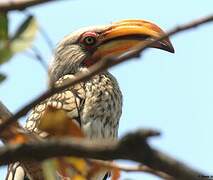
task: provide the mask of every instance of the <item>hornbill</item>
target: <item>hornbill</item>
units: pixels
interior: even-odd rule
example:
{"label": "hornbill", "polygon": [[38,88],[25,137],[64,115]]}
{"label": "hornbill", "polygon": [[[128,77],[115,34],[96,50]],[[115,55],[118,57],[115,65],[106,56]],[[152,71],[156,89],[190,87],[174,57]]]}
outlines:
{"label": "hornbill", "polygon": [[[137,46],[141,44],[154,41],[166,33],[156,25],[148,21],[131,19],[129,20],[124,20],[107,25],[89,27],[81,29],[68,35],[61,41],[56,49],[54,56],[54,59],[49,69],[49,87],[58,86],[62,85],[70,79],[74,78],[76,74],[82,71],[88,71],[88,68],[105,58],[109,56],[117,57]],[[78,123],[88,138],[95,139],[112,139],[117,138],[119,122],[122,110],[122,94],[115,77],[106,70],[92,77],[87,81],[68,88],[61,92],[54,95],[38,105],[34,108],[26,123],[26,127],[29,131],[34,132],[45,138],[47,135],[38,128],[42,114],[46,111],[47,107],[51,106],[58,109],[62,109],[66,111],[68,116],[74,121]],[[17,163],[9,166],[9,173],[7,178],[17,180],[16,176],[28,176],[28,178],[37,180],[42,178],[36,175],[40,173],[26,174],[21,168],[22,163]],[[169,39],[165,37],[165,39],[154,43],[149,47],[154,48],[158,48],[169,52],[174,53],[174,49]],[[106,172],[105,172],[95,179],[100,179],[106,178]]]}

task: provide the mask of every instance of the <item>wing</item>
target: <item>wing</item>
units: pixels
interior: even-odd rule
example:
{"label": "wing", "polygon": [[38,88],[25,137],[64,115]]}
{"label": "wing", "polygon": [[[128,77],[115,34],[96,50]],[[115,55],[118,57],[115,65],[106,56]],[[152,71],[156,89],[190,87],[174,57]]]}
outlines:
{"label": "wing", "polygon": [[[33,132],[41,136],[41,137],[45,137],[47,134],[43,132],[42,132],[37,128],[41,117],[47,109],[48,106],[51,106],[57,109],[62,109],[67,111],[68,115],[71,119],[76,120],[81,126],[81,121],[80,112],[83,107],[85,100],[85,95],[84,84],[80,83],[61,92],[54,95],[48,99],[41,103],[36,106],[32,111],[27,121],[25,128],[32,132]],[[30,174],[36,175],[36,177],[31,177],[34,179],[38,180],[42,180],[41,173],[40,171],[36,172],[35,171],[36,167],[31,165],[33,164],[26,163],[22,164],[18,162],[9,165],[6,180],[23,180],[27,179],[26,171]],[[74,76],[72,75],[65,75],[65,76],[58,80],[55,85],[57,86],[61,86],[69,81],[69,80],[74,78]]]}
{"label": "wing", "polygon": [[[26,124],[26,129],[27,129],[32,132],[34,132],[38,134],[42,137],[46,137],[46,133],[41,132],[38,128],[37,128],[40,121],[41,116],[43,115],[47,108],[49,106],[53,107],[57,109],[62,109],[66,111],[68,115],[71,119],[76,120],[81,126],[81,120],[80,113],[84,105],[85,99],[85,95],[84,84],[80,83],[63,91],[54,95],[45,101],[35,107],[29,117]],[[65,75],[65,76],[61,78],[57,81],[55,85],[57,86],[61,86],[67,83],[69,80],[74,78],[74,76],[72,75]]]}

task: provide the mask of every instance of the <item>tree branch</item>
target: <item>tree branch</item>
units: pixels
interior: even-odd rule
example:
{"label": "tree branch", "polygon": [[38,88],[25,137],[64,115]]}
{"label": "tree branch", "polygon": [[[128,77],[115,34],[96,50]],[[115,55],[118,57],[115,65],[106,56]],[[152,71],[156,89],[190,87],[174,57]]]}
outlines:
{"label": "tree branch", "polygon": [[0,9],[1,13],[3,11],[18,10],[23,10],[29,7],[45,3],[50,2],[57,1],[55,0],[20,0],[22,1],[18,0],[14,0],[12,1],[8,1],[4,2],[6,1],[0,3]]}
{"label": "tree branch", "polygon": [[[99,160],[92,160],[90,161],[95,161],[101,165],[109,168],[117,168],[123,171],[130,172],[138,171],[143,172],[149,173],[167,180],[172,180],[175,179],[165,173],[160,171],[155,170],[148,167],[149,166],[142,165],[135,167],[119,166],[112,162],[103,161]],[[22,163],[22,167],[23,165],[26,170],[31,177],[34,177],[34,170],[32,170],[32,166],[37,168],[38,170],[39,168],[39,167],[38,163],[34,162],[35,161],[31,162],[28,161],[26,164],[26,162]],[[0,101],[0,120],[6,119],[13,115],[12,114],[7,108],[6,108],[4,104]],[[146,132],[146,136],[150,136],[159,135],[158,133],[149,131],[149,132],[150,133]],[[26,134],[26,136],[30,135],[30,137],[35,135],[32,134]],[[7,129],[7,131],[9,131],[10,136],[11,134],[10,130]],[[0,148],[0,156],[2,152]],[[17,130],[17,128],[14,129]],[[37,138],[32,138],[35,139]],[[29,166],[30,163],[30,168]],[[19,128],[21,128],[20,126]],[[143,136],[145,136],[144,134]],[[5,139],[4,137],[3,139]],[[40,174],[39,176],[41,176]]]}
{"label": "tree branch", "polygon": [[[16,135],[19,129],[20,130],[22,128],[19,124],[18,122],[14,121],[12,126],[9,127],[11,128],[6,129],[8,130],[0,133],[0,138],[3,142],[7,142],[7,140]],[[2,102],[0,100],[0,124],[4,123],[8,118],[12,117],[12,114]]]}
{"label": "tree branch", "polygon": [[28,160],[33,161],[40,161],[50,157],[67,156],[73,156],[87,158],[92,158],[104,160],[108,160],[123,159],[132,160],[143,164],[151,168],[155,171],[161,171],[177,179],[186,180],[198,180],[201,172],[195,170],[167,155],[153,148],[151,148],[147,142],[147,138],[151,135],[155,135],[159,134],[152,130],[144,130],[133,133],[129,133],[118,142],[106,141],[105,143],[101,142],[75,139],[67,139],[65,138],[60,140],[52,139],[48,139],[48,141],[35,142],[13,146],[9,146],[0,148],[0,165],[4,165],[13,162],[18,161],[20,162]]}
{"label": "tree branch", "polygon": [[7,119],[12,116],[12,114],[2,102],[0,100],[0,124],[3,120],[4,122],[4,119]]}
{"label": "tree branch", "polygon": [[[113,168],[117,168],[123,171],[129,172],[133,172],[137,171],[149,173],[167,180],[172,180],[175,179],[165,173],[163,172],[152,169],[150,167],[143,165],[142,165],[135,167],[131,167],[118,165],[112,162],[106,161],[96,160],[92,160],[90,161],[94,161],[102,166],[104,166],[112,169]],[[31,177],[34,177],[34,170],[32,170],[32,167],[36,167],[36,169],[39,169],[39,167],[38,163],[34,162],[30,162],[30,168],[29,166],[29,162],[24,162],[22,164],[27,172]],[[6,119],[12,116],[12,114],[0,100],[0,119]],[[152,136],[159,135],[159,133],[158,133],[150,131],[148,132],[150,133],[146,132],[146,136]],[[32,134],[26,134],[26,136],[28,135],[31,137],[35,136]],[[0,150],[0,156],[1,154],[1,148]],[[36,139],[36,136],[35,138],[32,139]],[[8,133],[11,134],[11,132]],[[17,130],[16,127],[15,129]],[[41,176],[43,175],[38,175]],[[21,128],[20,126],[19,128]],[[5,139],[4,137],[3,139]],[[37,178],[36,176],[35,178]],[[7,130],[8,132],[8,129]]]}
{"label": "tree branch", "polygon": [[92,160],[90,161],[95,162],[102,166],[100,167],[105,167],[109,169],[119,169],[120,171],[131,172],[144,172],[149,173],[158,177],[161,177],[162,179],[169,180],[175,180],[174,178],[163,172],[152,169],[149,167],[145,165],[132,166],[120,165],[114,162],[110,161],[94,160]]}
{"label": "tree branch", "polygon": [[149,46],[158,41],[166,38],[181,32],[191,29],[209,22],[213,21],[213,15],[210,15],[205,17],[183,25],[175,28],[169,31],[168,32],[167,34],[152,42],[134,49],[128,53],[124,54],[119,57],[111,57],[104,59],[98,63],[89,68],[89,70],[90,71],[77,74],[75,79],[72,80],[68,83],[63,86],[55,88],[52,88],[48,90],[42,94],[37,98],[26,105],[17,112],[5,122],[0,125],[0,132],[1,132],[13,122],[18,120],[21,117],[25,115],[35,106],[47,98],[48,98],[54,94],[59,92],[82,81],[86,81],[91,77],[109,68],[119,64],[136,57],[140,57],[141,53],[145,51]]}
{"label": "tree branch", "polygon": [[[28,134],[22,126],[17,122],[16,121],[13,125],[8,128],[7,129],[7,130],[0,134],[1,135],[0,137],[4,143],[8,144],[8,141],[12,139],[18,135],[16,134],[23,133],[24,133],[24,137],[25,136],[31,141],[32,139],[33,143],[35,140],[38,140],[37,136],[34,134]],[[40,179],[40,177],[43,177],[43,173],[41,168],[40,163],[38,163],[31,161],[32,162],[27,161],[29,162],[22,162],[22,166],[30,177],[34,179]],[[5,120],[6,119],[12,116],[12,114],[0,100],[0,123],[4,122]],[[35,173],[35,170],[39,172]]]}

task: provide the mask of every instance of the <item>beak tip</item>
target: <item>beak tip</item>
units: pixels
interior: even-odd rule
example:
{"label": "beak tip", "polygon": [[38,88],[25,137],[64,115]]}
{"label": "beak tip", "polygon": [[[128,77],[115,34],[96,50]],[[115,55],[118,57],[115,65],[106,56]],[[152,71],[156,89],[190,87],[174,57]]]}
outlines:
{"label": "beak tip", "polygon": [[171,53],[175,53],[175,50],[170,40],[168,39],[166,39],[164,40],[162,46],[163,44],[163,49]]}
{"label": "beak tip", "polygon": [[175,50],[173,46],[172,45],[168,48],[168,52],[173,53],[175,53]]}
{"label": "beak tip", "polygon": [[156,48],[161,49],[168,52],[173,53],[175,53],[175,50],[173,46],[170,42],[171,41],[167,41],[165,42],[164,40],[164,43],[156,44],[158,43],[154,44],[154,46],[152,47]]}

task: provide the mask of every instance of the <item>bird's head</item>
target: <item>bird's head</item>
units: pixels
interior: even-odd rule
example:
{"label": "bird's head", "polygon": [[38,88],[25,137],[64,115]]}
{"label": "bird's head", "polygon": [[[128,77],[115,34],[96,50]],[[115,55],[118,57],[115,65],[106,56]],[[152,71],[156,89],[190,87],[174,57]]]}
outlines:
{"label": "bird's head", "polygon": [[[122,54],[127,52],[136,46],[144,43],[151,42],[164,35],[165,33],[163,30],[153,23],[142,20],[123,20],[118,22],[103,26],[99,26],[84,28],[72,33],[63,39],[59,44],[56,50],[54,60],[51,66],[49,71],[50,79],[50,83],[57,81],[61,77],[66,74],[74,74],[78,72],[83,68],[87,68],[108,56],[118,56]],[[164,50],[169,52],[174,53],[174,49],[171,43],[168,38],[150,45],[152,47]]]}

